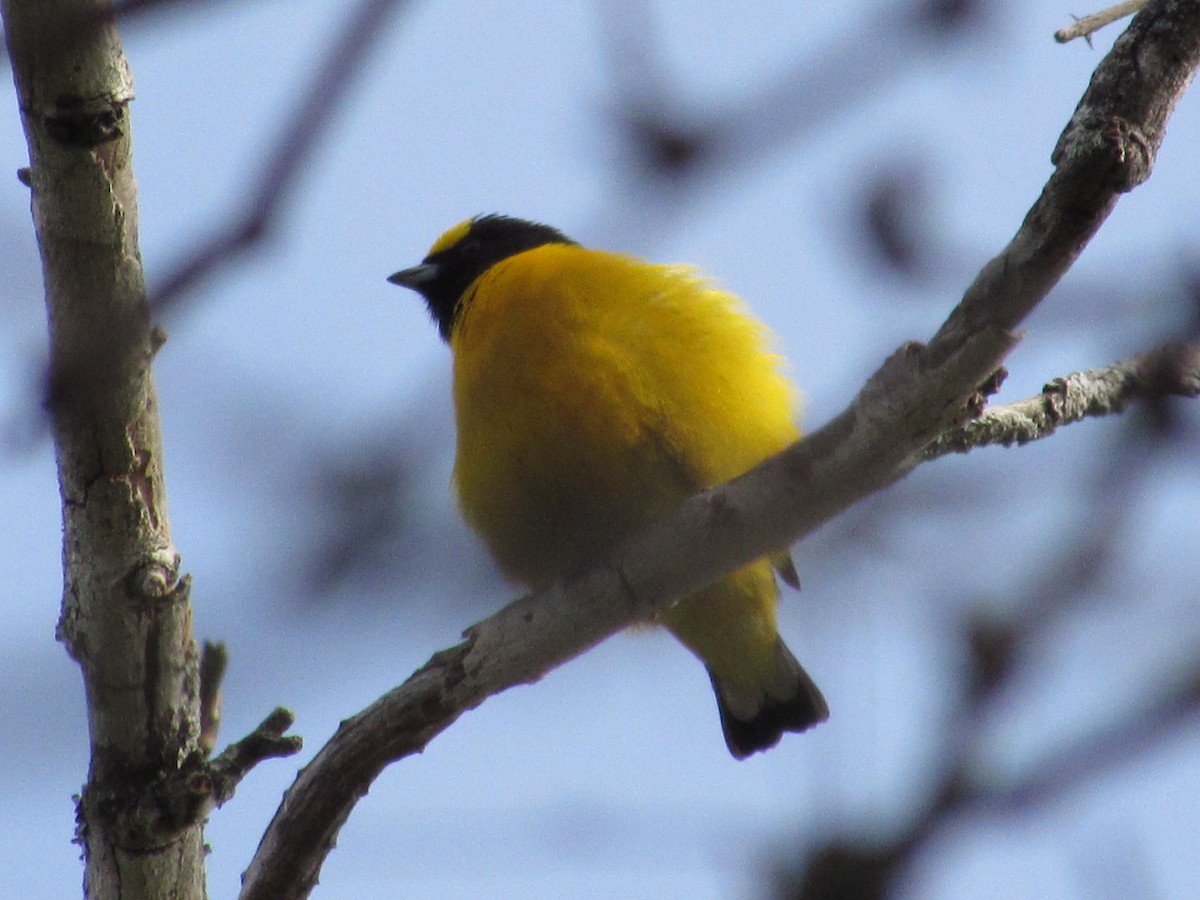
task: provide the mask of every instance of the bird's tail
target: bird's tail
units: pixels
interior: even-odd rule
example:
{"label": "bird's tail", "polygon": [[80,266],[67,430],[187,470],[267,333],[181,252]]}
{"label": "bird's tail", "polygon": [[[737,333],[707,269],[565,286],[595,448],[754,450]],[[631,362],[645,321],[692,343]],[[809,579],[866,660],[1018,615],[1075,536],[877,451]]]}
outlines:
{"label": "bird's tail", "polygon": [[774,746],[785,732],[801,732],[826,720],[829,715],[829,708],[820,690],[780,638],[776,640],[774,673],[765,689],[752,692],[721,679],[709,670],[717,700],[723,732],[729,750],[736,759],[743,759],[754,753]]}

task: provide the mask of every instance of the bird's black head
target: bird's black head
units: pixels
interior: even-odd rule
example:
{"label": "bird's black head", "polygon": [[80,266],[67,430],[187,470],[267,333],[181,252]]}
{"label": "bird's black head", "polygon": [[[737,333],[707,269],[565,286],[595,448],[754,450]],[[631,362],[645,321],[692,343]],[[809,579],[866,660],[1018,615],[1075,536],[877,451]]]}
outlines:
{"label": "bird's black head", "polygon": [[550,243],[575,243],[553,227],[520,219],[493,214],[468,219],[451,228],[435,241],[421,264],[398,272],[388,278],[389,282],[415,290],[423,296],[443,338],[448,341],[465,291],[481,274],[493,265],[511,256]]}

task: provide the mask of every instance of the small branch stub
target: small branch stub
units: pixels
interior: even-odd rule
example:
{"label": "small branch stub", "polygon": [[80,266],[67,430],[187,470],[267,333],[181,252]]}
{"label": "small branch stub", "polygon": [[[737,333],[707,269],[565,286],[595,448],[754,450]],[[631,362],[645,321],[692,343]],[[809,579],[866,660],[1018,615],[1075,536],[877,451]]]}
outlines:
{"label": "small branch stub", "polygon": [[222,699],[221,687],[228,667],[229,656],[226,646],[223,642],[205,641],[202,650],[199,670],[200,688],[200,733],[198,741],[201,753],[207,757],[216,746],[221,721]]}
{"label": "small branch stub", "polygon": [[295,716],[291,711],[283,707],[277,707],[246,737],[232,744],[203,767],[203,774],[211,782],[211,797],[214,805],[219,806],[232,797],[238,784],[258,764],[268,759],[288,757],[300,751],[303,746],[303,738],[293,735],[286,735],[286,731],[294,724]]}
{"label": "small branch stub", "polygon": [[116,825],[116,831],[122,846],[140,852],[153,851],[172,844],[181,830],[201,824],[212,811],[232,798],[240,781],[258,764],[268,759],[291,756],[302,748],[302,738],[284,734],[294,721],[293,713],[279,706],[248,736],[233,744],[212,760],[206,760],[196,753],[176,771],[154,783],[142,784],[133,779],[107,785],[101,798],[96,796],[97,786],[88,785],[84,792],[108,808]]}

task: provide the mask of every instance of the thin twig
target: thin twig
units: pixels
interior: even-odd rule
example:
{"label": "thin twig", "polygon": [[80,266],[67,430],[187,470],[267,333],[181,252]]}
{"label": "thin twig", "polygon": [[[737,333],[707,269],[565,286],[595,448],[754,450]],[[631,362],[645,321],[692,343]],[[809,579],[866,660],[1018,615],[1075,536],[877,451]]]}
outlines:
{"label": "thin twig", "polygon": [[1105,368],[1075,373],[1050,381],[1037,396],[991,408],[960,428],[946,432],[924,450],[925,459],[931,460],[950,453],[965,453],[983,446],[1024,444],[1050,436],[1061,426],[1090,417],[1099,417],[1121,412],[1130,401],[1175,395],[1193,397],[1200,393],[1200,343],[1175,343],[1129,358]]}
{"label": "thin twig", "polygon": [[1135,14],[1145,6],[1147,0],[1123,0],[1125,1],[1102,11],[1079,18],[1071,25],[1061,29],[1055,33],[1054,37],[1057,42],[1064,43],[1083,36],[1090,43],[1090,37],[1096,31],[1124,17]]}
{"label": "thin twig", "polygon": [[1153,749],[1164,745],[1168,736],[1192,729],[1200,718],[1200,666],[1194,666],[1172,675],[1164,674],[1165,687],[1129,715],[1056,749],[1030,766],[1029,774],[1010,785],[980,786],[971,798],[971,805],[981,809],[1017,811],[1044,803],[1079,785],[1083,778],[1098,779]]}

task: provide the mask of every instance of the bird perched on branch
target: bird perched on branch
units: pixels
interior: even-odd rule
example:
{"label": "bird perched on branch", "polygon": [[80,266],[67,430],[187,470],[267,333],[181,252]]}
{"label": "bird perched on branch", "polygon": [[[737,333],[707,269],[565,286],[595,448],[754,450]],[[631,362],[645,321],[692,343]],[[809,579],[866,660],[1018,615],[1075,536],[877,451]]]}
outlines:
{"label": "bird perched on branch", "polygon": [[[780,371],[782,360],[767,349],[769,334],[734,298],[686,267],[658,265],[623,255],[584,248],[549,226],[496,214],[462,221],[438,238],[421,264],[393,274],[388,281],[420,292],[453,355],[457,448],[454,479],[462,511],[506,575],[536,591],[601,559],[617,543],[701,489],[732,479],[797,440],[798,393]],[[777,576],[798,587],[791,558],[785,552],[747,565],[663,611],[657,619],[705,663],[714,686],[727,747],[739,760],[776,744],[784,731],[803,731],[828,717],[826,700],[777,634]]]}

